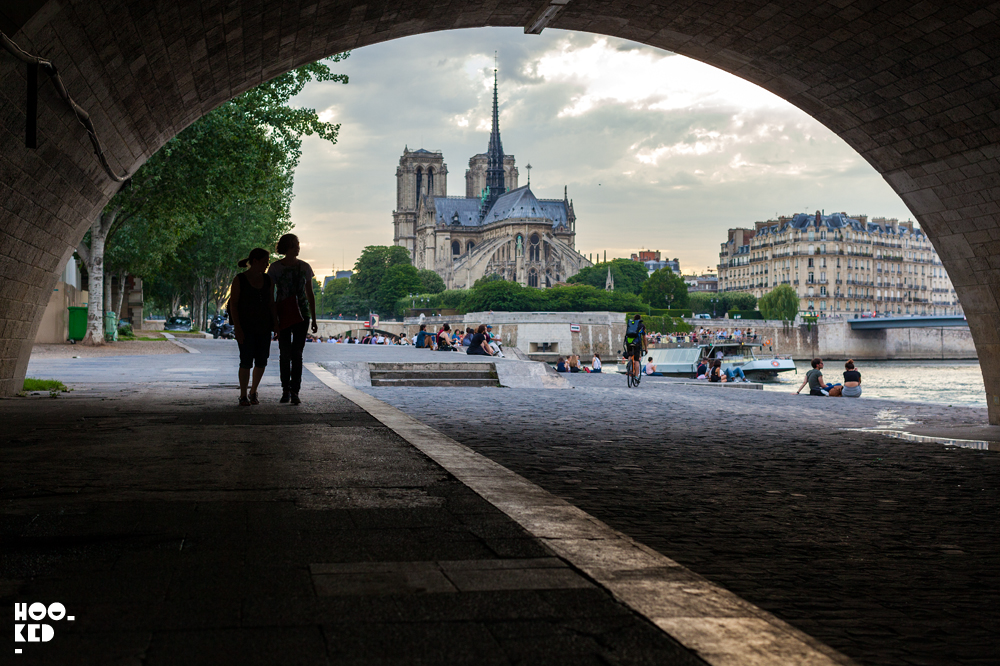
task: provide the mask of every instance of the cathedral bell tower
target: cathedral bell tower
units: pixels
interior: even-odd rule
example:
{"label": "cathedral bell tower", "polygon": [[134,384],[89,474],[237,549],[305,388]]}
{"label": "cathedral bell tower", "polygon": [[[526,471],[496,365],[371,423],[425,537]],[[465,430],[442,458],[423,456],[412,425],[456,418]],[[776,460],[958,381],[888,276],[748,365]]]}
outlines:
{"label": "cathedral bell tower", "polygon": [[497,69],[494,68],[494,83],[492,117],[492,127],[487,154],[486,187],[482,194],[480,209],[480,221],[484,218],[498,198],[507,191],[505,180],[504,156],[499,127],[497,76]]}

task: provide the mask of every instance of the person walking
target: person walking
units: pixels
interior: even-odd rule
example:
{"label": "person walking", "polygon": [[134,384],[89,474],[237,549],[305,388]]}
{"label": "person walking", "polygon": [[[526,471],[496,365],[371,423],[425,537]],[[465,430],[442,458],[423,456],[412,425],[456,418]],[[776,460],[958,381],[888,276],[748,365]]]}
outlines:
{"label": "person walking", "polygon": [[299,239],[293,234],[285,234],[279,239],[276,250],[285,257],[269,266],[268,273],[276,287],[276,305],[279,321],[279,360],[282,389],[281,403],[300,404],[299,392],[301,386],[302,358],[309,322],[306,317],[311,315],[311,332],[318,333],[314,292],[311,287],[314,273],[309,264],[297,258],[300,251]]}
{"label": "person walking", "polygon": [[[271,333],[275,328],[277,316],[273,295],[273,282],[266,273],[270,256],[267,250],[256,248],[250,252],[248,258],[238,261],[238,266],[247,269],[236,276],[232,282],[228,309],[234,328],[234,334],[238,344],[240,361],[239,366],[240,406],[259,405],[258,387],[266,367],[270,351]],[[252,384],[247,394],[252,370]]]}

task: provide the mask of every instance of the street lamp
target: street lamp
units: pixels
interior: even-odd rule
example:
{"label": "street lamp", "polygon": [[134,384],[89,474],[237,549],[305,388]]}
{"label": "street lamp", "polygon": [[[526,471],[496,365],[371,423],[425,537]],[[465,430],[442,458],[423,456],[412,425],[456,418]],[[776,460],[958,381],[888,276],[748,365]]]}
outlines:
{"label": "street lamp", "polygon": [[709,299],[713,306],[713,318],[716,318],[716,305],[719,301],[719,299],[718,298]]}

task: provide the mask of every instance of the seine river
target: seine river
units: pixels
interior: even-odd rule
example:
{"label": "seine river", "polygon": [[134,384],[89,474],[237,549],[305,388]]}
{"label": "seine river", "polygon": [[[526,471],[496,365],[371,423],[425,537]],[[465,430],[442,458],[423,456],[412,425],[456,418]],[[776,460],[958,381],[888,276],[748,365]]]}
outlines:
{"label": "seine river", "polygon": [[[986,407],[985,389],[978,361],[860,361],[855,364],[862,375],[863,397],[980,407]],[[767,390],[795,390],[802,381],[810,366],[809,362],[796,361],[798,374],[783,373],[778,379],[764,384]],[[825,379],[832,383],[842,383],[843,362],[831,360],[825,363]]]}

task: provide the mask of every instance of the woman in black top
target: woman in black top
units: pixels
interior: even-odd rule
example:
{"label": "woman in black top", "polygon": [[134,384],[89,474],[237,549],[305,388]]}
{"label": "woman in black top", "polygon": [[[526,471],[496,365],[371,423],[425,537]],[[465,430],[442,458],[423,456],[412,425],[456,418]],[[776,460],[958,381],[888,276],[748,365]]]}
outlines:
{"label": "woman in black top", "polygon": [[849,360],[845,363],[844,382],[844,387],[842,393],[842,397],[860,397],[862,393],[861,382],[861,374],[856,368],[853,360]]}
{"label": "woman in black top", "polygon": [[468,355],[483,355],[492,356],[493,354],[486,337],[486,328],[485,324],[481,324],[474,335],[467,352]]}
{"label": "woman in black top", "polygon": [[[271,331],[275,329],[277,316],[273,295],[273,284],[271,278],[265,274],[269,263],[269,252],[260,248],[254,248],[247,258],[238,262],[238,266],[247,270],[238,274],[232,283],[229,309],[240,354],[239,380],[240,384],[240,406],[259,405],[257,390],[268,361],[271,341]],[[252,367],[253,379],[248,397],[247,390]]]}

